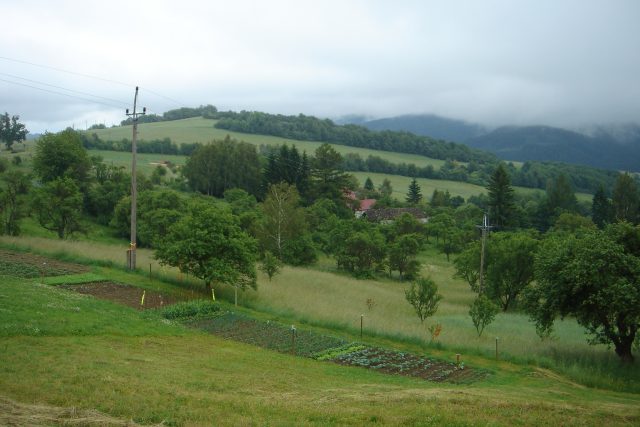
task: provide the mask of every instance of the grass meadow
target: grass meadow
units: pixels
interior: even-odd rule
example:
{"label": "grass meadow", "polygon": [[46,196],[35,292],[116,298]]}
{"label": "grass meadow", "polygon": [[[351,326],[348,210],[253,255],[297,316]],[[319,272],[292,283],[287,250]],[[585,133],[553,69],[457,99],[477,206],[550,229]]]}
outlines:
{"label": "grass meadow", "polygon": [[[143,312],[48,285],[39,284],[37,279],[22,279],[4,276],[0,280],[0,418],[0,424],[19,425],[80,423],[84,425],[125,425],[130,420],[141,424],[188,425],[244,425],[248,424],[303,425],[362,425],[366,424],[409,425],[465,425],[472,424],[515,425],[550,424],[561,420],[563,425],[617,425],[632,424],[640,420],[640,399],[637,395],[589,389],[566,380],[549,371],[469,356],[465,361],[493,372],[488,379],[468,385],[441,384],[295,357],[223,339],[164,320],[153,310]],[[121,282],[142,285],[140,275],[118,273],[117,269],[101,267],[101,274],[116,276]],[[395,343],[401,348],[421,352],[420,347]],[[222,303],[226,309],[234,309],[230,304]],[[385,343],[378,338],[371,338],[374,342]]]}
{"label": "grass meadow", "polygon": [[[194,118],[164,122],[138,124],[139,139],[150,140],[169,137],[175,143],[188,143],[197,142],[206,143],[216,139],[223,139],[228,135],[233,138],[257,145],[279,146],[283,144],[294,145],[301,151],[306,151],[310,156],[323,142],[294,140],[280,137],[242,133],[214,128],[215,120],[200,117]],[[370,155],[381,157],[393,163],[412,163],[419,167],[432,166],[437,170],[445,163],[444,161],[423,156],[354,147],[331,144],[342,155],[349,153],[359,154],[364,160]],[[89,131],[97,134],[101,139],[112,140],[131,139],[132,131],[131,126],[122,126],[120,127]]]}

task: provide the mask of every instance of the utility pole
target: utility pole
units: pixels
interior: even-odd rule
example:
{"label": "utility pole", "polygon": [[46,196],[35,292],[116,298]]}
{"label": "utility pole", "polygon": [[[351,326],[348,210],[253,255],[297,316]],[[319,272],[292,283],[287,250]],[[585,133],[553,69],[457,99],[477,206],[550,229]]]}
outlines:
{"label": "utility pole", "polygon": [[132,143],[132,159],[131,182],[131,236],[130,247],[127,253],[127,268],[134,271],[136,267],[136,248],[137,244],[136,237],[136,229],[137,225],[136,221],[137,213],[137,180],[136,159],[137,147],[136,143],[137,139],[137,126],[138,116],[146,114],[146,107],[144,107],[142,113],[136,113],[138,92],[138,88],[136,85],[134,100],[133,112],[129,114],[129,109],[126,110],[126,115],[132,117],[133,124]]}
{"label": "utility pole", "polygon": [[481,226],[477,226],[481,231],[482,235],[481,240],[481,255],[480,264],[479,287],[479,295],[481,295],[483,291],[484,273],[484,261],[485,255],[486,237],[490,229],[494,227],[489,226],[488,218],[485,213],[483,216],[483,222]]}

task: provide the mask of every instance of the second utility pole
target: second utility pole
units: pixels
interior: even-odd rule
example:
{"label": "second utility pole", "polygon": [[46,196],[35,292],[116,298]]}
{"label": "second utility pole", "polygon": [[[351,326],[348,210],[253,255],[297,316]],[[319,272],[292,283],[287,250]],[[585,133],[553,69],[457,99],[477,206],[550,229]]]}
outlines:
{"label": "second utility pole", "polygon": [[137,172],[136,168],[137,136],[137,128],[138,116],[146,114],[146,106],[141,114],[136,112],[138,92],[138,88],[136,85],[134,100],[133,113],[129,113],[129,109],[126,110],[126,115],[132,117],[133,124],[132,145],[132,160],[131,183],[131,236],[130,247],[127,253],[127,268],[134,271],[136,267],[136,248],[137,244],[136,239],[136,235],[137,199]]}

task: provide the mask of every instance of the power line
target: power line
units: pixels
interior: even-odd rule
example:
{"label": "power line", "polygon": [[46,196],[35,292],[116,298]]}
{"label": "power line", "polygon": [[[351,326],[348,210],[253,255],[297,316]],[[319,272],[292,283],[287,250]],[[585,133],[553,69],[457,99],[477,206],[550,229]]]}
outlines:
{"label": "power line", "polygon": [[124,105],[130,105],[126,102],[115,99],[92,94],[91,93],[79,91],[47,83],[35,80],[25,78],[17,76],[10,74],[0,72],[0,75],[2,75],[16,79],[22,80],[42,85],[64,90],[70,92],[102,99],[108,101],[110,101]]}
{"label": "power line", "polygon": [[[120,81],[82,73],[72,71],[60,68],[50,66],[12,58],[0,56],[0,60],[4,60],[28,65],[41,68],[53,70],[59,72],[75,75],[83,77],[102,81],[129,87],[136,86],[132,84]],[[179,101],[146,88],[143,88],[148,92],[156,96],[170,101],[180,107],[186,106],[185,104]]]}
{"label": "power line", "polygon": [[0,81],[12,84],[26,87],[46,92],[58,95],[64,96],[81,100],[92,103],[95,103],[107,106],[113,108],[122,108],[119,106],[117,106],[103,102],[97,100],[84,98],[66,93],[55,91],[39,87],[26,84],[3,79],[0,78]]}

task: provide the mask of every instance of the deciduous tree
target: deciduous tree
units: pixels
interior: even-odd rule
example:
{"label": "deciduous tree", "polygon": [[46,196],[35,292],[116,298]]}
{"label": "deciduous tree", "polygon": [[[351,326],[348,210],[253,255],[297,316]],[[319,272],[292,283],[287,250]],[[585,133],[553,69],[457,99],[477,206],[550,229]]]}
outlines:
{"label": "deciduous tree", "polygon": [[78,133],[71,129],[68,129],[55,134],[49,133],[42,136],[38,141],[33,159],[33,169],[36,176],[43,182],[48,182],[65,176],[73,179],[79,187],[84,187],[91,169],[92,165]]}
{"label": "deciduous tree", "polygon": [[421,278],[412,283],[409,289],[404,293],[407,300],[413,307],[422,324],[423,324],[426,319],[434,315],[436,312],[440,301],[443,297],[438,292],[438,287],[432,279],[428,278]]}
{"label": "deciduous tree", "polygon": [[[590,336],[590,343],[614,344],[616,354],[625,362],[633,362],[632,348],[640,323],[640,252],[636,254],[631,243],[636,240],[623,237],[640,235],[639,229],[628,224],[615,224],[604,231],[596,230],[579,236],[565,235],[552,235],[545,240],[535,259],[535,271],[536,285],[528,292],[527,309],[535,323],[538,333],[543,336],[551,333],[556,317],[574,316],[579,324],[586,328]],[[624,232],[618,228],[626,228],[628,232]]]}
{"label": "deciduous tree", "polygon": [[38,189],[33,192],[33,200],[32,205],[41,226],[51,231],[56,232],[59,238],[63,239],[78,231],[82,231],[82,227],[80,222],[83,200],[82,195],[76,182],[69,177],[61,177],[48,182]]}
{"label": "deciduous tree", "polygon": [[24,124],[19,122],[19,116],[15,115],[10,117],[6,111],[5,114],[0,116],[0,142],[4,142],[8,150],[11,150],[14,143],[24,141],[28,132]]}
{"label": "deciduous tree", "polygon": [[166,236],[157,245],[155,256],[162,264],[178,267],[182,272],[190,274],[204,281],[208,290],[212,284],[225,284],[233,286],[237,289],[256,288],[256,278],[255,263],[257,250],[255,240],[241,230],[236,219],[228,209],[203,201],[195,200],[189,207],[189,212],[171,226]]}

